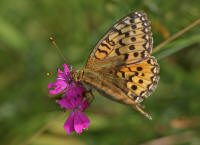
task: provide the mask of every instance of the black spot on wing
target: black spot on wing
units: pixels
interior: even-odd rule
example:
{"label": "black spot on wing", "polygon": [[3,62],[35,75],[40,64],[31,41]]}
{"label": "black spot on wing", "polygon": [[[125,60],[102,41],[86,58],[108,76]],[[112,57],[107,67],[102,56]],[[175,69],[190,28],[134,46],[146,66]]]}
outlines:
{"label": "black spot on wing", "polygon": [[119,56],[121,54],[119,50],[119,48],[117,48],[116,50],[115,48],[115,53]]}
{"label": "black spot on wing", "polygon": [[122,38],[121,40],[120,38],[119,43],[121,46],[125,46],[126,44],[122,42]]}
{"label": "black spot on wing", "polygon": [[101,53],[106,53],[104,54],[108,55],[108,52],[104,50],[97,49],[97,51],[99,51]]}
{"label": "black spot on wing", "polygon": [[110,51],[111,49],[107,44],[103,43],[101,43],[101,46],[103,46],[109,49]]}
{"label": "black spot on wing", "polygon": [[137,57],[139,55],[138,52],[136,52],[132,54],[134,55],[132,56]]}
{"label": "black spot on wing", "polygon": [[128,58],[129,54],[124,54],[124,60],[126,61]]}
{"label": "black spot on wing", "polygon": [[121,74],[124,79],[125,77],[125,72],[121,71],[119,71]]}
{"label": "black spot on wing", "polygon": [[137,86],[136,85],[132,85],[131,87],[133,90],[137,90]]}
{"label": "black spot on wing", "polygon": [[132,44],[130,47],[129,45],[129,50],[134,50],[135,48],[134,44],[133,46]]}
{"label": "black spot on wing", "polygon": [[142,67],[137,67],[138,72],[139,71],[142,71]]}

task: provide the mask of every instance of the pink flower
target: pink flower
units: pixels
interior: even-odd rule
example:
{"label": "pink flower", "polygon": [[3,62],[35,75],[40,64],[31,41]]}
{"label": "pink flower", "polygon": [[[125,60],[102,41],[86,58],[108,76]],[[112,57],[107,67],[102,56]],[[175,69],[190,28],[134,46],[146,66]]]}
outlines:
{"label": "pink flower", "polygon": [[69,96],[73,96],[77,95],[77,92],[82,93],[84,92],[84,88],[82,87],[81,86],[79,82],[72,81],[70,77],[70,71],[67,65],[65,64],[63,65],[64,71],[61,71],[59,68],[58,71],[57,76],[58,76],[56,83],[52,83],[48,84],[48,88],[52,90],[49,90],[49,93],[52,95],[56,95],[62,92],[62,91],[66,91],[66,95]]}
{"label": "pink flower", "polygon": [[63,65],[64,71],[63,73],[59,68],[58,70],[58,74],[56,75],[59,77],[55,80],[57,80],[56,83],[52,83],[48,84],[48,87],[49,89],[54,88],[53,90],[49,90],[49,92],[51,95],[55,95],[60,93],[67,88],[69,88],[70,82],[70,72],[67,65],[65,64]]}
{"label": "pink flower", "polygon": [[48,88],[51,89],[49,92],[51,95],[56,95],[63,92],[64,93],[65,91],[64,97],[60,100],[57,101],[57,102],[60,106],[65,108],[71,110],[70,116],[69,116],[64,125],[64,128],[67,132],[69,134],[74,131],[79,134],[81,133],[83,129],[88,129],[90,122],[86,115],[83,114],[83,111],[89,107],[89,103],[88,98],[84,98],[83,93],[85,92],[85,88],[81,86],[80,82],[78,82],[71,80],[70,75],[70,70],[69,70],[67,65],[65,64],[63,65],[64,71],[61,71],[59,68],[58,71],[57,76],[58,76],[55,83],[52,83],[48,84]]}
{"label": "pink flower", "polygon": [[61,105],[63,107],[72,111],[70,115],[66,121],[64,125],[64,128],[67,132],[69,134],[74,131],[79,134],[81,133],[83,129],[88,129],[90,122],[86,115],[85,115],[81,112],[83,111],[89,107],[88,99],[84,99],[80,96],[81,97],[67,97],[60,99],[62,100],[57,101],[59,105]]}

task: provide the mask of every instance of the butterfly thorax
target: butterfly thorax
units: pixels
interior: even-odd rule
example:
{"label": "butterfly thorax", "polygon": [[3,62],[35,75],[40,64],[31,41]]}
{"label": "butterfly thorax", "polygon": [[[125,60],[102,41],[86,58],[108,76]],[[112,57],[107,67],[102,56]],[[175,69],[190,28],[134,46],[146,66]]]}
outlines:
{"label": "butterfly thorax", "polygon": [[[75,81],[79,82],[86,88],[84,89],[91,90],[94,88],[96,88],[92,85],[100,83],[101,82],[100,80],[96,81],[95,79],[99,78],[98,77],[98,72],[94,71],[96,70],[90,69],[88,69],[84,68],[86,69],[76,70],[71,71],[70,76],[71,74],[71,79]],[[96,83],[97,81],[98,83]]]}
{"label": "butterfly thorax", "polygon": [[83,77],[83,71],[84,73],[83,69],[79,70],[75,70],[71,71],[70,76],[71,74],[71,79],[75,81],[81,81]]}

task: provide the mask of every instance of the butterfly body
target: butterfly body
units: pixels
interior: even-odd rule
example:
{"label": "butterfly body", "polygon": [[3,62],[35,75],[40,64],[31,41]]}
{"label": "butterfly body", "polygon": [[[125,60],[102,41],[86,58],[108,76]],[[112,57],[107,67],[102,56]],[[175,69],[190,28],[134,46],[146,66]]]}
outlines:
{"label": "butterfly body", "polygon": [[84,70],[76,71],[77,74],[78,72],[79,77],[78,81],[83,82],[81,83],[85,86],[90,86],[86,88],[93,89],[97,90],[100,93],[109,98],[116,101],[124,103],[123,102],[122,100],[126,100],[127,98],[126,94],[123,92],[128,89],[126,88],[124,83],[123,80],[117,79],[111,75],[106,73],[93,70],[87,69],[82,69]]}
{"label": "butterfly body", "polygon": [[130,14],[117,22],[105,35],[96,45],[90,55],[87,61],[85,69],[80,70],[71,72],[71,76],[73,80],[82,82],[82,84],[85,84],[97,90],[98,92],[111,99],[122,103],[130,105],[135,108],[144,115],[150,119],[151,117],[140,108],[140,103],[146,98],[154,91],[157,86],[159,79],[159,66],[155,58],[151,56],[153,39],[152,36],[150,24],[145,13],[141,11],[139,11]]}

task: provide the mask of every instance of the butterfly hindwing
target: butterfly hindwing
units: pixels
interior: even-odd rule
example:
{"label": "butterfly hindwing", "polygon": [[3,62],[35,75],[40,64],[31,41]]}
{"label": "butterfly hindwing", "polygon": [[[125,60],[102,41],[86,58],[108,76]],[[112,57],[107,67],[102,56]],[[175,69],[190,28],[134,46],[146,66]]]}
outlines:
{"label": "butterfly hindwing", "polygon": [[126,82],[126,87],[129,89],[128,96],[134,100],[138,103],[139,103],[149,96],[154,90],[157,86],[159,79],[159,66],[155,58],[154,57],[150,57],[148,58],[142,62],[137,64],[131,64],[120,67],[120,68],[116,73],[117,77],[124,78]]}
{"label": "butterfly hindwing", "polygon": [[[93,70],[95,72],[96,70],[99,74],[104,76],[102,78],[104,82],[110,82],[110,84],[114,84],[118,86],[119,90],[124,92],[123,93],[128,97],[137,103],[139,103],[143,101],[143,99],[147,98],[155,89],[157,86],[159,79],[159,66],[155,58],[151,56],[139,63],[127,64],[117,67],[104,68]],[[98,90],[102,92],[109,92],[100,87]],[[114,94],[112,93],[108,95],[112,96]],[[99,79],[98,82],[101,82],[101,79]],[[96,82],[95,80],[94,83]],[[112,91],[112,86],[111,89]]]}
{"label": "butterfly hindwing", "polygon": [[94,67],[96,64],[92,62],[105,60],[116,56],[121,56],[121,54],[124,58],[124,62],[130,63],[128,62],[134,63],[139,62],[147,57],[148,57],[152,50],[152,44],[153,42],[151,30],[150,23],[145,13],[141,11],[137,12],[132,13],[118,21],[105,35],[97,44],[96,46],[91,53],[88,59],[86,66],[86,68]]}

